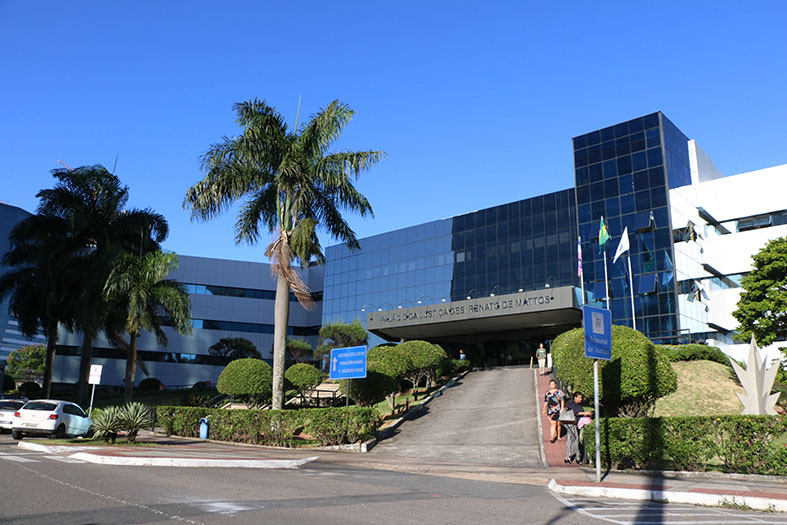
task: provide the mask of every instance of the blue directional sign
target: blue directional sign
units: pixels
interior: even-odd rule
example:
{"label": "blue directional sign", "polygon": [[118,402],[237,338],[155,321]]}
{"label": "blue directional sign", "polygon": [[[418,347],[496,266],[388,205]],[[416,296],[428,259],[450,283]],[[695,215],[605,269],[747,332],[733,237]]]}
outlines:
{"label": "blue directional sign", "polygon": [[611,330],[611,312],[607,309],[585,305],[583,307],[583,320],[585,339],[585,356],[592,359],[611,360],[612,337]]}
{"label": "blue directional sign", "polygon": [[367,346],[357,346],[332,349],[330,353],[330,367],[329,378],[332,380],[365,378],[367,374]]}

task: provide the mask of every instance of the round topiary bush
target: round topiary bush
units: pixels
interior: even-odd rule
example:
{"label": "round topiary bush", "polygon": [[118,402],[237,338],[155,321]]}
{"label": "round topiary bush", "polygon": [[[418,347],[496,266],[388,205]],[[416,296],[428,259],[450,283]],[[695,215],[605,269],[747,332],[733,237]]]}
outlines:
{"label": "round topiary bush", "polygon": [[18,388],[19,394],[26,397],[31,400],[41,398],[43,395],[43,391],[42,387],[38,384],[32,381],[28,381],[22,383]]}
{"label": "round topiary bush", "polygon": [[289,367],[285,373],[285,379],[298,392],[301,397],[302,402],[305,402],[305,393],[321,384],[322,380],[322,376],[318,369],[309,364],[303,363],[298,363]]}
{"label": "round topiary bush", "polygon": [[[371,406],[385,400],[386,396],[390,394],[398,391],[398,384],[396,379],[385,373],[375,370],[374,364],[370,363],[367,367],[367,377],[362,379],[354,379],[350,381],[350,397],[358,406]],[[343,394],[347,395],[347,380],[341,381],[341,390]]]}
{"label": "round topiary bush", "polygon": [[157,378],[150,377],[144,379],[139,383],[138,388],[141,391],[152,391],[159,390],[163,383]]}
{"label": "round topiary bush", "polygon": [[263,404],[271,395],[272,389],[272,367],[267,363],[259,359],[244,358],[231,361],[221,373],[217,382],[217,390],[221,393],[227,395],[238,396],[246,401],[250,406]]}
{"label": "round topiary bush", "polygon": [[[612,357],[610,361],[599,361],[600,377],[599,385],[600,403],[610,416],[615,415],[626,417],[642,417],[649,414],[658,398],[668,395],[677,389],[677,378],[665,353],[661,351],[643,334],[628,327],[612,325]],[[584,357],[584,330],[579,328],[564,333],[557,337],[552,345],[552,357],[560,380],[564,381],[572,391],[578,391],[590,398],[593,394],[593,359]]]}
{"label": "round topiary bush", "polygon": [[3,377],[2,392],[13,391],[16,387],[15,380],[10,374],[6,372]]}

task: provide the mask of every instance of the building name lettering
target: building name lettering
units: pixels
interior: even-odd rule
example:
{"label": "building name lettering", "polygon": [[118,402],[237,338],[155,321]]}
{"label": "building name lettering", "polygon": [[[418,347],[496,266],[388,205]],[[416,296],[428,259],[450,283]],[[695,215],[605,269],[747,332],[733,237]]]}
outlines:
{"label": "building name lettering", "polygon": [[484,313],[496,311],[515,310],[540,305],[547,305],[555,298],[547,294],[506,299],[490,300],[467,305],[431,308],[415,311],[406,311],[380,315],[376,318],[376,322],[383,323],[399,322],[426,319],[448,319],[467,314]]}

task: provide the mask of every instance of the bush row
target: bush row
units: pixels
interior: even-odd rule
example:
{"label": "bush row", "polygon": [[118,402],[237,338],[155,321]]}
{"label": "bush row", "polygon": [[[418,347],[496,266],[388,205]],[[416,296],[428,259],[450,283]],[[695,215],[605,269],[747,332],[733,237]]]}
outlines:
{"label": "bush row", "polygon": [[717,347],[699,344],[677,345],[679,346],[663,345],[656,345],[667,357],[671,362],[682,361],[707,360],[730,366],[730,362],[727,356]]}
{"label": "bush row", "polygon": [[[719,468],[727,472],[755,474],[787,475],[787,449],[780,439],[787,431],[787,416],[702,416],[697,417],[639,418],[609,418],[601,420],[601,457],[603,465],[613,468],[665,469],[672,470],[701,471]],[[595,441],[591,434],[585,433],[585,440],[589,458],[595,460]]]}
{"label": "bush row", "polygon": [[207,417],[209,421],[209,435],[211,439],[222,441],[279,446],[288,446],[291,440],[302,430],[316,439],[324,446],[352,443],[369,439],[374,437],[381,423],[380,416],[374,408],[353,407],[345,408],[322,408],[279,411],[269,410],[230,410],[193,407],[159,406],[156,411],[158,424],[163,427],[168,435],[172,434],[188,437],[199,437],[199,420]]}

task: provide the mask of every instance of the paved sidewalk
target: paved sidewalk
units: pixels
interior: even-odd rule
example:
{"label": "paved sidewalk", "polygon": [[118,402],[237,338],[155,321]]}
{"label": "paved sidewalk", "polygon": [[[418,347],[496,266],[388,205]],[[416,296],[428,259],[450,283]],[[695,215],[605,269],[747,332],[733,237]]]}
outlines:
{"label": "paved sidewalk", "polygon": [[554,443],[550,443],[550,422],[546,415],[543,414],[543,409],[544,395],[549,388],[549,382],[553,377],[550,373],[544,376],[539,375],[538,369],[534,369],[533,372],[537,381],[538,389],[538,396],[537,417],[541,418],[542,436],[542,440],[545,456],[548,466],[553,467],[578,469],[580,467],[576,464],[565,464],[564,460],[566,449],[566,442],[565,429],[563,432],[562,438]]}

